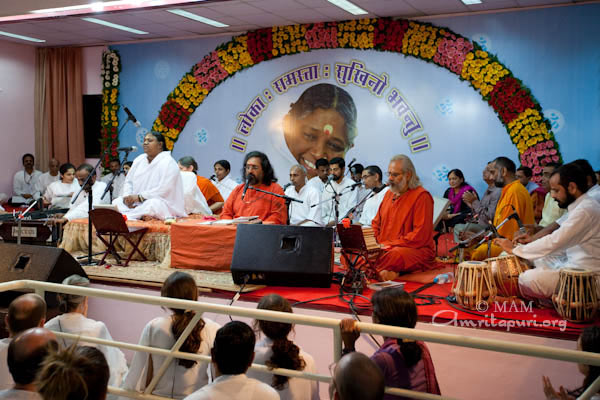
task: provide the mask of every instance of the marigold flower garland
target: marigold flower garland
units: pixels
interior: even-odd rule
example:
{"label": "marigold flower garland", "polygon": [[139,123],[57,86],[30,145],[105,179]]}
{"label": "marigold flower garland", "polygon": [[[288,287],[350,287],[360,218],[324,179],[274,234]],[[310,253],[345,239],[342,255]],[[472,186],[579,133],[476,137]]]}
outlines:
{"label": "marigold flower garland", "polygon": [[121,65],[119,53],[115,50],[103,51],[101,73],[103,84],[102,94],[101,135],[100,139],[101,147],[101,154],[107,148],[113,139],[114,141],[110,149],[105,155],[102,161],[102,167],[108,168],[110,160],[118,158],[118,152],[115,150],[119,147],[118,132],[118,125],[119,127],[118,114],[119,107],[118,99],[120,80]]}

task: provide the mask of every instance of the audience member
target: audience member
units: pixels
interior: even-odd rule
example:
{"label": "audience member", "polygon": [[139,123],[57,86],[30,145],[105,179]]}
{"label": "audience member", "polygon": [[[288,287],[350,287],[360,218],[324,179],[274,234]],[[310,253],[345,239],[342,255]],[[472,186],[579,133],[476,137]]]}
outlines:
{"label": "audience member", "polygon": [[109,161],[109,168],[110,172],[102,177],[100,180],[108,185],[112,181],[113,189],[111,198],[114,199],[120,197],[122,192],[124,183],[126,178],[126,173],[121,173],[121,163],[119,159],[114,159]]}
{"label": "audience member", "polygon": [[[296,370],[316,374],[316,367],[313,357],[302,350],[292,341],[288,337],[293,328],[293,324],[258,320],[254,324],[255,331],[262,332],[266,337],[255,345],[255,352],[254,363],[268,366],[270,368],[280,368]],[[271,386],[277,390],[282,400],[303,400],[319,399],[318,382],[305,379],[294,378],[253,370],[246,372],[249,378],[254,378]],[[292,309],[288,301],[278,294],[271,294],[262,297],[258,304],[258,309],[292,313]]]}
{"label": "audience member", "polygon": [[307,184],[313,186],[321,193],[322,193],[325,187],[330,171],[329,161],[325,158],[321,158],[316,161],[315,166],[316,164],[317,175],[309,179]]}
{"label": "audience member", "polygon": [[[573,400],[582,395],[585,390],[600,376],[600,367],[592,365],[578,364],[578,369],[585,377],[582,386],[572,391],[568,391],[561,385],[558,393],[553,387],[550,380],[546,375],[542,377],[545,395],[547,400]],[[577,341],[577,350],[595,353],[600,353],[600,327],[596,326],[589,326],[584,328]],[[598,400],[600,392],[591,396],[590,400]]]}
{"label": "audience member", "polygon": [[8,331],[9,337],[0,340],[0,389],[7,389],[13,386],[14,382],[11,375],[8,370],[6,361],[8,348],[14,337],[25,330],[36,327],[43,327],[46,316],[46,304],[43,298],[35,294],[25,294],[16,298],[10,304],[5,319],[5,325]]}
{"label": "audience member", "polygon": [[329,161],[331,175],[321,195],[322,207],[322,215],[324,223],[332,227],[336,221],[336,217],[334,196],[339,195],[338,217],[340,221],[357,203],[357,191],[351,190],[351,186],[355,183],[352,179],[345,176],[345,162],[343,158],[335,157]]}
{"label": "audience member", "polygon": [[144,153],[136,158],[125,180],[122,196],[113,201],[120,211],[130,219],[164,219],[168,217],[179,217],[186,216],[182,181],[177,164],[171,156],[171,152],[167,151],[165,138],[161,133],[151,132],[144,137]]}
{"label": "audience member", "polygon": [[70,206],[70,202],[73,195],[79,190],[80,186],[75,178],[75,166],[69,163],[65,163],[60,166],[60,180],[52,183],[48,186],[43,194],[44,206],[51,208],[68,209]]}
{"label": "audience member", "polygon": [[384,377],[379,366],[362,353],[351,353],[342,357],[335,366],[335,368],[332,372],[332,381],[329,389],[330,395],[330,399],[341,400],[380,400],[384,398],[384,390],[385,388]]}
{"label": "audience member", "polygon": [[42,363],[51,349],[57,350],[58,346],[55,335],[46,329],[37,327],[27,330],[15,337],[9,345],[7,355],[7,365],[12,377],[14,381],[14,386],[10,389],[0,391],[0,399],[25,400],[29,399],[34,400],[43,399],[37,392],[35,384],[35,378],[41,368]]}
{"label": "audience member", "polygon": [[[384,344],[370,357],[380,368],[385,378],[385,386],[408,389],[416,391],[434,394],[440,394],[434,366],[428,349],[424,342],[398,338],[385,338]],[[374,323],[405,328],[414,328],[418,318],[417,307],[411,295],[399,288],[387,288],[374,293],[372,298],[373,312],[372,317]],[[353,319],[343,319],[340,324],[345,353],[355,351],[354,344],[360,335],[360,331]],[[386,395],[385,399],[395,399],[395,396]]]}
{"label": "audience member", "polygon": [[231,178],[230,173],[231,168],[230,163],[226,160],[220,160],[214,163],[215,178],[216,178],[215,184],[225,202],[231,193],[235,188],[239,184]]}
{"label": "audience member", "polygon": [[202,176],[198,175],[198,166],[194,158],[190,156],[186,156],[179,159],[178,163],[180,170],[194,173],[196,179],[196,183],[212,212],[210,214],[219,212],[222,208],[224,204],[224,199],[220,193],[219,189],[208,179]]}
{"label": "audience member", "polygon": [[536,183],[532,181],[533,173],[532,169],[526,166],[522,166],[517,169],[515,177],[523,184],[530,194],[532,201],[534,212],[536,222],[541,219],[544,202],[547,191],[543,186],[540,186]]}
{"label": "audience member", "polygon": [[185,212],[188,214],[193,214],[212,215],[212,211],[207,202],[197,183],[197,178],[196,174],[190,171],[182,170],[180,172],[183,185],[183,191],[185,207]]}
{"label": "audience member", "polygon": [[214,346],[211,353],[215,379],[209,384],[184,399],[187,400],[218,400],[225,399],[248,400],[280,400],[278,392],[268,385],[255,379],[247,377],[246,372],[252,363],[254,358],[255,334],[247,324],[239,321],[232,321],[225,325],[217,331],[214,341]]}
{"label": "audience member", "polygon": [[[180,399],[190,394],[208,383],[207,363],[181,359],[173,360],[157,384],[152,393],[156,395]],[[139,343],[140,345],[166,349],[171,349],[195,314],[193,310],[171,309],[172,315],[168,317],[158,317],[149,322],[144,328]],[[129,370],[123,385],[123,389],[143,391],[152,380],[154,373],[162,366],[166,356],[136,352],[133,357]],[[184,352],[207,355],[210,353],[219,325],[211,320],[201,318],[179,350]],[[178,271],[171,274],[165,281],[161,289],[161,296],[171,298],[196,301],[198,296],[196,283],[191,275]]]}
{"label": "audience member", "polygon": [[452,228],[457,224],[463,224],[465,221],[468,215],[472,210],[463,199],[463,195],[467,192],[473,193],[475,197],[478,198],[476,191],[472,186],[465,182],[464,175],[460,169],[453,169],[448,174],[449,187],[442,196],[450,201],[449,211],[446,211],[442,217],[446,228]]}
{"label": "audience member", "polygon": [[24,204],[29,204],[38,199],[40,196],[38,181],[42,173],[34,168],[35,162],[34,156],[28,153],[22,156],[23,170],[16,172],[13,179],[13,195],[11,203],[15,205]]}
{"label": "audience member", "polygon": [[49,162],[49,171],[41,174],[38,180],[38,192],[41,194],[45,193],[46,189],[52,183],[60,180],[59,169],[60,165],[59,161],[52,157]]}
{"label": "audience member", "polygon": [[41,370],[37,378],[37,389],[44,400],[105,400],[107,396],[107,387],[109,379],[109,366],[103,353],[96,348],[88,346],[78,346],[74,344],[68,348],[60,351],[51,351],[42,364]]}
{"label": "audience member", "polygon": [[361,225],[369,227],[371,224],[377,213],[385,195],[389,189],[389,185],[384,185],[382,181],[383,177],[382,171],[377,165],[372,165],[365,168],[362,173],[362,180],[365,188],[369,190],[369,196],[364,204],[359,221]]}
{"label": "audience member", "polygon": [[[61,332],[85,336],[107,340],[113,340],[106,325],[102,322],[87,318],[88,306],[88,298],[85,296],[66,294],[58,294],[59,304],[60,310],[65,313],[49,320],[44,327],[55,332]],[[127,371],[127,363],[124,355],[119,348],[105,345],[87,344],[93,347],[97,347],[104,354],[110,367],[110,385],[118,387],[120,386]],[[62,285],[71,285],[85,287],[89,287],[89,279],[76,275],[71,275],[63,280]],[[60,338],[60,342],[65,348],[74,343],[70,339]]]}
{"label": "audience member", "polygon": [[314,186],[306,184],[306,169],[302,166],[298,164],[291,167],[290,172],[290,180],[291,184],[285,191],[285,195],[302,201],[302,203],[292,201],[289,205],[289,224],[293,225],[316,226],[321,226],[323,225],[319,191]]}

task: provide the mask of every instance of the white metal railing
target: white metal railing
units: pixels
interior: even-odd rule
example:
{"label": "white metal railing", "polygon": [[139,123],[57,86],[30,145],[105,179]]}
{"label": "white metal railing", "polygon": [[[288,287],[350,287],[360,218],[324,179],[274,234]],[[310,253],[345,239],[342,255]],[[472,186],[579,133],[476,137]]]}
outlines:
{"label": "white metal railing", "polygon": [[[334,361],[338,361],[341,356],[342,344],[339,320],[336,319],[215,304],[138,294],[27,280],[0,283],[0,292],[15,290],[32,290],[44,297],[45,291],[109,299],[195,311],[196,315],[188,325],[180,337],[171,349],[163,349],[123,342],[102,339],[59,332],[55,332],[58,337],[115,347],[165,356],[165,360],[148,386],[143,393],[128,391],[110,386],[109,393],[136,399],[146,399],[163,400],[167,398],[150,394],[174,358],[210,362],[209,356],[177,351],[201,316],[205,312],[272,321],[312,326],[331,329],[333,333],[333,353]],[[558,349],[546,346],[516,343],[498,340],[435,332],[361,322],[357,323],[361,333],[381,335],[385,337],[404,338],[477,349],[600,366],[600,354],[573,350]],[[328,383],[332,380],[330,376],[285,369],[269,369],[264,365],[252,364],[251,369],[271,372],[280,375],[315,380]],[[386,388],[386,393],[394,394],[417,399],[451,399],[447,397],[395,388]],[[587,399],[600,390],[600,377],[578,398]]]}

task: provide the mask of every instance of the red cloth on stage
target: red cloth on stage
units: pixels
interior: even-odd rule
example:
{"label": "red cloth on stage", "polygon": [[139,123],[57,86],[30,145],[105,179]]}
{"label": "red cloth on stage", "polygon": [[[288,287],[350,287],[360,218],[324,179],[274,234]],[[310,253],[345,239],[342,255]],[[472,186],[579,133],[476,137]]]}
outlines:
{"label": "red cloth on stage", "polygon": [[[258,216],[264,223],[279,224],[286,224],[287,220],[287,212],[285,202],[283,199],[264,193],[253,190],[252,187],[248,187],[244,200],[242,200],[242,195],[244,184],[240,184],[232,191],[224,205],[221,219],[231,219],[243,216]],[[254,187],[281,195],[285,195],[280,185],[274,182],[269,185],[260,184]]]}
{"label": "red cloth on stage", "polygon": [[217,187],[208,179],[204,177],[197,175],[197,185],[201,191],[205,198],[209,206],[219,202],[225,202],[219,191]]}
{"label": "red cloth on stage", "polygon": [[386,193],[376,216],[371,223],[377,242],[385,246],[392,246],[389,250],[384,251],[377,261],[376,266],[378,271],[384,270],[400,272],[405,272],[413,270],[432,262],[435,256],[435,248],[433,238],[433,198],[423,187],[409,190],[397,198],[391,190]]}

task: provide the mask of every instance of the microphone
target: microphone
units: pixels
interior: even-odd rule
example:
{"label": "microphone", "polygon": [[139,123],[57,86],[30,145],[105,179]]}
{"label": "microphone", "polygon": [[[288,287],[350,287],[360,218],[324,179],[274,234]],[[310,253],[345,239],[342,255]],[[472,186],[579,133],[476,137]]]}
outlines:
{"label": "microphone", "polygon": [[212,175],[211,175],[209,179],[210,181],[214,181],[214,180],[216,177],[216,175],[214,174]]}
{"label": "microphone", "polygon": [[326,185],[330,183],[335,180],[335,176],[332,174],[331,173],[328,177],[326,184]]}
{"label": "microphone", "polygon": [[292,186],[292,183],[288,183],[283,186],[283,191],[285,191],[288,187]]}
{"label": "microphone", "polygon": [[242,200],[244,199],[245,195],[251,180],[249,176],[246,176],[245,180],[245,184],[243,189]]}
{"label": "microphone", "polygon": [[128,120],[132,121],[137,128],[141,127],[141,123],[139,123],[139,122],[127,107],[124,107],[124,110],[128,116]]}
{"label": "microphone", "polygon": [[136,146],[129,146],[127,147],[123,147],[117,148],[117,151],[122,152],[120,151],[126,152],[130,152],[138,150]]}
{"label": "microphone", "polygon": [[348,165],[349,170],[350,169],[356,161],[356,158],[353,158]]}
{"label": "microphone", "polygon": [[361,182],[357,182],[355,183],[350,186],[352,191],[356,189],[356,187],[360,186],[363,183]]}
{"label": "microphone", "polygon": [[520,229],[524,229],[524,226],[517,213],[518,212],[514,212],[514,213],[507,217],[507,219],[514,219],[517,223]]}

